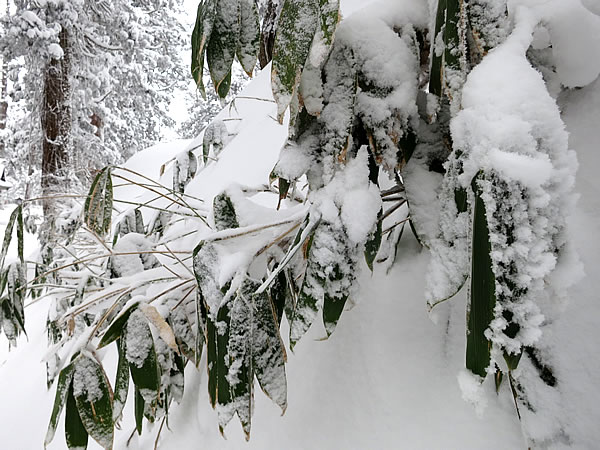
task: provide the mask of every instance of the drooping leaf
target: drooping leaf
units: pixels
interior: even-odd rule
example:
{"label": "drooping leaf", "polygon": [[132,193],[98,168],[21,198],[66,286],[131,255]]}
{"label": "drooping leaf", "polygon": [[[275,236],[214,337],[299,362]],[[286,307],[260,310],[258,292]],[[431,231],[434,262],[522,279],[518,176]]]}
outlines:
{"label": "drooping leaf", "polygon": [[285,412],[287,405],[287,388],[285,370],[285,350],[279,332],[279,327],[275,308],[268,296],[264,293],[251,295],[254,321],[252,328],[252,367],[260,386],[265,394]]}
{"label": "drooping leaf", "polygon": [[16,222],[17,224],[18,252],[20,260],[23,263],[23,229],[22,208],[22,204],[13,210],[7,223],[4,233],[4,237],[1,251],[0,252],[0,267],[3,267],[5,258],[9,248],[12,238],[13,230]]}
{"label": "drooping leaf", "polygon": [[129,387],[129,365],[126,358],[126,338],[123,336],[116,342],[118,350],[118,360],[114,391],[113,414],[113,422],[117,422],[119,419],[123,410],[127,398]]}
{"label": "drooping leaf", "polygon": [[438,0],[435,28],[435,32],[432,37],[431,48],[431,54],[432,52],[430,75],[429,88],[429,92],[438,96],[442,95],[443,60],[444,48],[439,48],[439,41],[444,42],[443,37],[444,36],[443,32],[446,15],[447,0]]}
{"label": "drooping leaf", "polygon": [[218,377],[217,358],[217,334],[215,323],[209,314],[206,325],[207,339],[207,361],[208,385],[209,399],[212,407],[215,408],[217,401],[217,381]]}
{"label": "drooping leaf", "polygon": [[321,31],[323,35],[324,40],[327,47],[331,46],[333,42],[335,30],[340,19],[339,0],[319,0],[320,24]]}
{"label": "drooping leaf", "polygon": [[216,360],[217,396],[217,410],[219,418],[219,428],[222,434],[224,428],[233,416],[234,412],[229,406],[232,400],[231,396],[230,385],[228,379],[229,362],[228,357],[228,346],[230,327],[230,307],[229,302],[221,305],[217,313],[217,320],[215,328],[217,356]]}
{"label": "drooping leaf", "polygon": [[160,387],[160,376],[161,376],[153,339],[147,320],[141,311],[137,309],[132,312],[127,321],[126,336],[126,357],[128,361],[132,379],[134,383],[147,403],[152,403],[153,400],[158,399]]}
{"label": "drooping leaf", "polygon": [[194,177],[197,171],[197,165],[198,165],[196,157],[192,151],[185,151],[176,155],[173,167],[173,188],[175,192],[184,193],[185,188]]}
{"label": "drooping leaf", "polygon": [[58,378],[54,403],[47,432],[44,443],[45,447],[53,440],[60,415],[64,406],[70,389],[74,371],[74,364],[69,364],[59,374]]}
{"label": "drooping leaf", "polygon": [[213,201],[213,212],[216,230],[221,231],[227,229],[239,227],[234,205],[230,197],[226,192],[223,192],[216,196]]}
{"label": "drooping leaf", "polygon": [[128,320],[132,312],[136,310],[139,305],[139,302],[135,302],[126,309],[121,312],[113,321],[104,334],[99,343],[97,348],[99,349],[102,348],[116,340],[121,336],[124,331],[124,327]]}
{"label": "drooping leaf", "polygon": [[260,45],[260,33],[259,12],[255,0],[240,0],[240,33],[236,53],[239,62],[248,76],[252,76],[252,73],[256,64],[258,54]]}
{"label": "drooping leaf", "polygon": [[279,210],[281,203],[281,201],[287,198],[288,192],[289,192],[290,184],[289,180],[287,180],[281,177],[279,177],[278,185],[279,197],[277,208]]}
{"label": "drooping leaf", "polygon": [[373,269],[373,262],[374,262],[382,242],[382,222],[381,218],[383,213],[383,209],[380,209],[377,220],[375,230],[371,234],[365,244],[365,258],[367,265],[372,273]]}
{"label": "drooping leaf", "polygon": [[74,450],[83,448],[87,448],[88,440],[88,433],[83,423],[79,414],[77,404],[73,392],[73,387],[71,383],[68,389],[68,393],[66,402],[65,425],[65,435],[67,446],[70,449]]}
{"label": "drooping leaf", "polygon": [[177,353],[179,352],[173,331],[169,325],[154,306],[147,304],[140,304],[139,308],[150,322],[155,326],[159,333],[159,335],[171,350]]}
{"label": "drooping leaf", "polygon": [[220,0],[216,2],[214,23],[207,46],[206,54],[210,72],[216,91],[220,98],[225,98],[229,90],[231,82],[231,67],[235,56],[240,29],[240,0]]}
{"label": "drooping leaf", "polygon": [[215,8],[216,4],[215,0],[201,0],[198,6],[196,20],[192,35],[192,47],[191,70],[192,76],[204,99],[206,99],[206,94],[203,82],[203,73],[206,45],[209,41],[213,26],[215,17]]}
{"label": "drooping leaf", "polygon": [[475,196],[473,215],[471,277],[471,284],[467,325],[466,367],[474,373],[482,377],[486,377],[486,370],[490,363],[490,343],[485,336],[485,331],[489,326],[494,317],[494,309],[496,301],[495,290],[495,279],[492,267],[490,238],[484,200],[481,196],[481,189],[478,184],[480,174],[473,179],[472,186]]}
{"label": "drooping leaf", "polygon": [[144,412],[145,401],[140,392],[139,388],[135,385],[134,392],[135,392],[134,399],[134,412],[136,425],[136,429],[139,435],[141,435],[142,431]]}
{"label": "drooping leaf", "polygon": [[232,303],[230,329],[228,346],[229,364],[228,379],[230,380],[231,398],[232,404],[239,418],[248,440],[250,434],[253,396],[253,381],[254,375],[252,369],[252,337],[251,332],[253,325],[253,314],[251,302],[251,295],[256,286],[246,280]]}
{"label": "drooping leaf", "polygon": [[269,290],[269,296],[275,308],[277,315],[277,320],[280,325],[282,319],[288,295],[288,284],[286,275],[284,271],[281,271],[275,279]]}
{"label": "drooping leaf", "polygon": [[18,261],[11,264],[8,268],[6,276],[6,281],[8,300],[10,302],[12,314],[18,326],[18,333],[21,331],[26,332],[24,325],[25,316],[24,315],[24,303],[26,295],[26,287],[27,283],[26,276],[26,265]]}
{"label": "drooping leaf", "polygon": [[318,0],[285,0],[280,16],[273,51],[272,80],[272,91],[277,104],[278,119],[282,124],[285,111],[290,104],[297,91],[303,67],[307,59],[319,20],[319,7]]}
{"label": "drooping leaf", "polygon": [[106,167],[98,173],[93,182],[85,202],[84,211],[84,220],[86,225],[100,236],[104,236],[109,232],[112,218],[113,196],[113,190],[111,174],[111,167]]}
{"label": "drooping leaf", "polygon": [[106,449],[112,448],[114,435],[113,412],[113,395],[107,378],[101,365],[93,358],[82,354],[76,359],[73,377],[73,394],[81,420],[88,434],[102,446]]}

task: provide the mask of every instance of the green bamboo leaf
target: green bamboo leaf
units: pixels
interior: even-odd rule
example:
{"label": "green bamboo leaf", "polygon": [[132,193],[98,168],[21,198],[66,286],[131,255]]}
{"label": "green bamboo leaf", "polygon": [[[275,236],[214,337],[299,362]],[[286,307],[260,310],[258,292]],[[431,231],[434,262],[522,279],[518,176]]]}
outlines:
{"label": "green bamboo leaf", "polygon": [[218,231],[234,228],[239,228],[239,224],[237,218],[234,205],[230,197],[226,192],[222,192],[213,199],[213,211],[215,226]]}
{"label": "green bamboo leaf", "polygon": [[216,91],[220,98],[225,98],[229,90],[231,82],[231,68],[236,51],[238,39],[240,32],[240,0],[218,0],[216,5],[214,25],[207,46],[206,52],[209,69]]}
{"label": "green bamboo leaf", "polygon": [[444,34],[443,33],[446,16],[447,0],[438,0],[435,28],[435,32],[432,39],[431,46],[431,54],[432,52],[429,87],[429,92],[438,96],[442,96],[443,58],[443,49],[438,48],[440,41],[444,42],[443,38]]}
{"label": "green bamboo leaf", "polygon": [[210,38],[214,22],[215,14],[215,0],[201,0],[198,6],[196,20],[192,35],[192,48],[191,71],[193,78],[204,99],[206,99],[206,94],[203,82],[203,73],[206,45]]}
{"label": "green bamboo leaf", "polygon": [[85,202],[84,211],[84,220],[87,226],[93,231],[102,236],[106,235],[110,229],[112,216],[113,196],[113,191],[110,167],[106,167],[98,173],[93,182]]}
{"label": "green bamboo leaf", "polygon": [[367,265],[373,273],[373,264],[374,262],[382,242],[382,222],[381,218],[383,213],[383,208],[378,212],[377,223],[376,221],[375,229],[371,234],[365,244],[365,250],[364,252]]}
{"label": "green bamboo leaf", "polygon": [[[320,274],[314,263],[309,260],[308,263],[305,276],[298,297],[290,325],[290,348],[292,349],[313,323],[318,313],[319,305],[323,300],[323,288],[326,282]],[[315,231],[313,231],[307,241],[305,252],[305,258],[309,259],[310,255],[310,251],[314,237]]]}
{"label": "green bamboo leaf", "polygon": [[310,49],[319,21],[319,5],[317,0],[285,0],[280,16],[273,51],[272,80],[272,91],[277,104],[278,119],[282,124],[285,112],[297,92],[303,68],[309,54]]}
{"label": "green bamboo leaf", "polygon": [[[280,336],[276,310],[268,295],[264,293],[251,295],[253,311],[252,340],[252,367],[260,386],[265,394],[285,412],[287,405],[287,388],[285,370],[285,350]],[[253,288],[248,286],[249,291]]]}
{"label": "green bamboo leaf", "polygon": [[23,263],[18,261],[13,263],[9,266],[6,278],[8,299],[11,305],[12,313],[18,324],[21,331],[26,332],[24,325],[24,303],[26,295],[26,288],[27,284],[26,275],[26,265]]}
{"label": "green bamboo leaf", "polygon": [[288,283],[286,273],[283,271],[278,274],[278,275],[268,291],[269,292],[269,296],[275,308],[277,315],[277,321],[280,325],[283,315],[283,314],[288,297]]}
{"label": "green bamboo leaf", "polygon": [[334,38],[334,34],[340,18],[339,0],[319,0],[320,25],[324,40],[327,47],[332,45]]}
{"label": "green bamboo leaf", "polygon": [[134,397],[134,412],[136,425],[136,429],[139,435],[141,435],[143,422],[145,402],[137,386],[135,386],[134,391],[135,392]]}
{"label": "green bamboo leaf", "polygon": [[281,177],[279,177],[278,185],[279,197],[277,208],[277,210],[279,210],[281,203],[281,201],[287,197],[289,190],[290,186],[290,182],[287,180]]}
{"label": "green bamboo leaf", "polygon": [[23,238],[22,234],[23,230],[22,219],[22,206],[20,205],[15,208],[11,214],[8,222],[5,229],[3,242],[1,251],[0,252],[0,267],[3,267],[5,259],[7,253],[12,239],[12,235],[15,223],[16,223],[19,217],[21,217],[20,222],[21,222],[20,231],[21,234],[19,246],[19,256],[22,262],[22,254]]}
{"label": "green bamboo leaf", "polygon": [[129,363],[129,367],[133,381],[136,386],[147,403],[152,403],[152,401],[158,398],[160,387],[160,372],[155,347],[150,328],[146,319],[142,312],[137,309],[130,314],[127,321],[126,336],[126,356]]}
{"label": "green bamboo leaf", "polygon": [[[332,334],[343,311],[346,302],[348,298],[348,294],[343,294],[339,296],[332,296],[325,293],[323,305],[323,321],[328,337]],[[337,280],[329,280],[332,281],[339,281]]]}
{"label": "green bamboo leaf", "polygon": [[115,383],[113,410],[113,422],[119,420],[127,398],[129,387],[129,365],[126,358],[126,340],[124,336],[119,339],[116,342],[118,350],[118,362]]}
{"label": "green bamboo leaf", "polygon": [[65,424],[65,435],[67,447],[74,450],[83,448],[87,448],[88,440],[88,433],[81,419],[73,393],[73,389],[72,385],[69,385],[66,403]]}
{"label": "green bamboo leaf", "polygon": [[217,398],[218,371],[217,356],[217,333],[215,323],[209,315],[207,318],[206,328],[207,338],[207,361],[208,383],[209,400],[213,408],[216,408]]}
{"label": "green bamboo leaf", "polygon": [[228,344],[229,366],[228,377],[231,382],[231,401],[241,423],[248,441],[250,435],[253,395],[252,344],[253,312],[251,308],[250,298],[256,286],[248,280],[246,280],[232,303],[229,339]]}
{"label": "green bamboo leaf", "polygon": [[99,349],[102,348],[116,340],[121,336],[124,331],[124,327],[128,320],[132,312],[136,310],[139,305],[139,302],[135,302],[126,309],[121,312],[113,321],[104,334],[99,343],[97,348]]}
{"label": "green bamboo leaf", "polygon": [[236,53],[239,62],[246,73],[251,76],[256,63],[260,44],[260,33],[259,12],[255,0],[240,0],[240,33]]}
{"label": "green bamboo leaf", "polygon": [[233,416],[234,411],[228,407],[232,400],[229,381],[227,376],[229,371],[228,346],[230,326],[230,305],[227,303],[220,306],[217,315],[217,323],[215,327],[215,331],[217,355],[216,364],[217,387],[216,391],[217,401],[217,410],[219,418],[219,428],[222,434],[226,424],[230,421]]}
{"label": "green bamboo leaf", "polygon": [[73,377],[73,394],[81,420],[88,434],[102,446],[107,449],[112,448],[114,435],[113,410],[112,406],[113,396],[107,377],[101,365],[93,358],[82,354],[76,359]]}
{"label": "green bamboo leaf", "polygon": [[21,264],[24,264],[24,227],[22,211],[22,204],[17,209],[17,244],[18,256]]}
{"label": "green bamboo leaf", "polygon": [[494,309],[496,301],[495,290],[495,279],[492,267],[490,239],[485,207],[478,181],[482,177],[480,173],[473,179],[472,186],[475,196],[473,215],[471,277],[471,284],[467,325],[466,367],[474,373],[482,377],[486,377],[486,370],[490,363],[490,343],[485,336],[485,331],[489,326],[494,317]]}
{"label": "green bamboo leaf", "polygon": [[54,403],[44,443],[45,447],[53,440],[60,415],[65,404],[70,388],[73,376],[74,368],[74,364],[69,364],[59,374],[58,378]]}

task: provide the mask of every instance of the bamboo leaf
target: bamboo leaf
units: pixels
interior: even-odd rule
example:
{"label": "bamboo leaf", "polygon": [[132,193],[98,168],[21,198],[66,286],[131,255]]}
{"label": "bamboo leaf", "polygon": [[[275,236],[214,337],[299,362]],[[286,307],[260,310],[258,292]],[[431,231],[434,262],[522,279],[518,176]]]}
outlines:
{"label": "bamboo leaf", "polygon": [[159,335],[169,348],[171,348],[174,352],[179,353],[179,351],[173,331],[167,322],[163,318],[154,306],[147,304],[140,304],[139,308],[150,322],[156,327],[159,332]]}
{"label": "bamboo leaf", "polygon": [[217,385],[216,389],[217,403],[217,410],[219,418],[219,428],[222,434],[226,424],[230,421],[233,416],[234,412],[229,406],[232,400],[228,375],[228,368],[229,364],[228,355],[228,346],[230,326],[230,305],[227,303],[221,305],[218,311],[215,332],[217,356],[216,361],[216,371]]}
{"label": "bamboo leaf", "polygon": [[[285,412],[287,405],[287,388],[285,370],[285,350],[279,332],[279,328],[275,308],[268,295],[264,293],[252,295],[253,318],[252,335],[252,367],[260,386],[265,394]],[[252,289],[253,285],[247,288]]]}
{"label": "bamboo leaf", "polygon": [[0,267],[3,267],[5,259],[7,253],[12,239],[12,235],[15,223],[16,223],[19,217],[21,217],[20,222],[21,220],[21,239],[20,237],[21,242],[19,245],[19,256],[22,260],[22,219],[22,207],[20,204],[11,214],[5,229],[3,242],[1,251],[0,252]]}
{"label": "bamboo leaf", "polygon": [[438,0],[438,3],[436,15],[435,32],[432,38],[431,46],[431,54],[432,52],[429,87],[429,92],[438,96],[442,96],[443,58],[443,49],[439,49],[439,41],[443,42],[443,33],[445,20],[446,16],[447,0]]}
{"label": "bamboo leaf", "polygon": [[206,325],[207,341],[207,361],[208,383],[209,400],[213,408],[216,408],[217,398],[217,376],[218,372],[217,365],[217,335],[215,323],[209,314]]}
{"label": "bamboo leaf", "polygon": [[44,443],[45,447],[53,440],[60,415],[65,404],[70,389],[73,376],[74,368],[74,364],[69,364],[59,374],[57,383],[54,403]]}
{"label": "bamboo leaf", "polygon": [[160,388],[160,372],[155,347],[150,328],[145,317],[141,311],[134,310],[127,321],[126,341],[126,354],[133,382],[140,391],[146,402],[151,403],[155,399],[157,399]]}
{"label": "bamboo leaf", "polygon": [[326,46],[329,47],[332,45],[334,38],[334,34],[340,19],[339,0],[319,0],[320,24],[321,30]]}
{"label": "bamboo leaf", "polygon": [[239,228],[239,224],[237,218],[234,205],[230,197],[226,192],[223,192],[216,196],[213,201],[213,212],[215,224],[217,231],[233,228]]}
{"label": "bamboo leaf", "polygon": [[490,363],[490,343],[485,336],[485,331],[489,326],[494,317],[494,307],[496,302],[495,289],[495,279],[492,267],[491,252],[491,246],[484,202],[481,196],[482,192],[478,182],[483,176],[478,175],[473,179],[472,186],[475,196],[473,215],[471,277],[471,284],[467,325],[466,367],[474,373],[482,377],[486,377],[486,370]]}
{"label": "bamboo leaf", "polygon": [[250,77],[256,64],[260,43],[260,32],[259,13],[255,0],[240,0],[240,33],[236,51],[236,55],[243,69]]}
{"label": "bamboo leaf", "polygon": [[203,73],[206,45],[210,38],[214,22],[215,14],[215,0],[201,0],[198,6],[196,20],[192,35],[192,47],[191,70],[192,76],[204,99],[206,99],[206,94],[203,82]]}
{"label": "bamboo leaf", "polygon": [[382,221],[383,209],[380,209],[377,220],[375,230],[371,234],[365,244],[365,250],[364,252],[367,265],[373,273],[373,262],[374,262],[382,242]]}
{"label": "bamboo leaf", "polygon": [[225,98],[229,90],[231,82],[231,68],[236,51],[240,28],[240,0],[220,0],[216,2],[214,23],[207,46],[206,52],[209,69],[216,91],[220,98]]}
{"label": "bamboo leaf", "polygon": [[272,91],[277,104],[278,119],[282,124],[285,111],[292,101],[292,98],[296,95],[303,67],[307,59],[319,20],[319,5],[317,0],[285,0],[283,5],[278,24],[277,34],[275,38],[273,53],[272,78]]}
{"label": "bamboo leaf", "polygon": [[69,385],[66,403],[65,424],[65,435],[67,447],[74,450],[83,448],[87,448],[88,440],[88,432],[84,426],[80,416],[78,410],[75,398],[73,394],[73,389],[72,385]]}
{"label": "bamboo leaf", "polygon": [[139,302],[135,302],[126,309],[119,314],[113,321],[104,334],[99,343],[97,348],[99,349],[102,348],[116,340],[121,336],[124,331],[124,327],[128,320],[132,312],[136,310],[139,305]]}
{"label": "bamboo leaf", "polygon": [[123,336],[116,341],[118,352],[118,360],[115,384],[113,410],[113,422],[116,422],[120,417],[127,398],[129,387],[129,365],[126,358],[126,338]]}
{"label": "bamboo leaf", "polygon": [[134,395],[134,411],[136,426],[136,430],[140,436],[142,432],[142,426],[143,422],[145,401],[141,394],[139,389],[136,384],[134,390],[135,394]]}
{"label": "bamboo leaf", "polygon": [[85,202],[84,211],[84,221],[89,228],[101,236],[106,235],[110,229],[112,216],[113,196],[113,191],[110,167],[106,167],[98,173],[93,182]]}
{"label": "bamboo leaf", "polygon": [[103,447],[107,449],[112,448],[114,435],[113,412],[113,395],[107,378],[102,367],[95,359],[82,354],[76,359],[73,377],[73,393],[81,421],[87,433]]}

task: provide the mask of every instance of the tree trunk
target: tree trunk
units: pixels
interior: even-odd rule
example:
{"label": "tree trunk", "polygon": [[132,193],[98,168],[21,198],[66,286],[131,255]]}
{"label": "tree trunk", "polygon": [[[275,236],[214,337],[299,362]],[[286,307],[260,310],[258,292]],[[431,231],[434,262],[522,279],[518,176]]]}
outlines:
{"label": "tree trunk", "polygon": [[[42,192],[45,197],[65,190],[67,181],[66,173],[69,151],[71,144],[71,116],[69,76],[70,64],[68,38],[68,33],[64,29],[59,33],[60,43],[65,55],[59,59],[52,59],[47,65],[44,76],[43,101],[41,117],[41,123],[43,135],[42,144]],[[54,211],[54,202],[47,199],[44,203],[44,215],[49,219]]]}

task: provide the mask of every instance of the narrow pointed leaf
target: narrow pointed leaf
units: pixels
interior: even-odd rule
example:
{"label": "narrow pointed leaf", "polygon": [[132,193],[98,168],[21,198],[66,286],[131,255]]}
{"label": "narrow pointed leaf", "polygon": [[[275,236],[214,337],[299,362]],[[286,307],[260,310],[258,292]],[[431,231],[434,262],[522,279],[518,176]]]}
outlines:
{"label": "narrow pointed leaf", "polygon": [[320,26],[326,46],[328,47],[332,45],[336,28],[340,18],[339,0],[319,0]]}
{"label": "narrow pointed leaf", "polygon": [[134,393],[135,391],[134,400],[134,413],[135,417],[136,429],[140,436],[142,432],[142,428],[144,413],[144,408],[145,404],[144,399],[141,394],[137,386],[135,386]]}
{"label": "narrow pointed leaf", "polygon": [[89,228],[100,236],[104,236],[109,232],[112,218],[113,192],[111,173],[110,167],[106,167],[98,173],[93,182],[85,202],[84,211],[84,221]]}
{"label": "narrow pointed leaf", "polygon": [[160,387],[160,371],[152,335],[146,318],[139,310],[135,310],[130,316],[127,322],[126,341],[126,357],[128,361],[131,374],[133,381],[143,397],[149,403],[158,398],[158,394]]}
{"label": "narrow pointed leaf", "polygon": [[[4,261],[10,245],[12,238],[13,229],[18,217],[21,216],[21,223],[22,221],[22,207],[20,204],[11,214],[6,226],[4,233],[4,237],[1,251],[0,252],[0,267],[4,266]],[[22,227],[21,230],[22,233]],[[22,248],[22,242],[21,245]]]}
{"label": "narrow pointed leaf", "polygon": [[239,16],[240,18],[240,0],[220,0],[216,2],[215,18],[214,23],[207,46],[207,52],[206,52],[209,69],[216,91],[220,98],[225,98],[228,92],[231,81],[231,68],[236,51],[240,27]]}
{"label": "narrow pointed leaf", "polygon": [[116,422],[120,417],[127,399],[129,387],[129,365],[126,358],[126,341],[125,337],[121,337],[117,342],[118,354],[118,361],[114,392],[113,415],[113,422]]}
{"label": "narrow pointed leaf", "polygon": [[81,421],[89,435],[104,448],[112,448],[114,434],[113,413],[113,395],[107,378],[101,366],[95,359],[82,354],[75,362],[75,370],[73,376],[73,393]]}
{"label": "narrow pointed leaf", "polygon": [[125,310],[120,313],[113,321],[104,334],[99,343],[97,348],[99,349],[102,348],[116,340],[121,336],[124,331],[125,324],[126,324],[132,312],[136,310],[139,305],[139,302],[135,302]]}
{"label": "narrow pointed leaf", "polygon": [[287,387],[285,371],[285,350],[279,332],[276,312],[274,306],[266,293],[252,295],[254,322],[252,328],[252,367],[263,392],[285,412],[287,405]]}
{"label": "narrow pointed leaf", "polygon": [[277,104],[278,118],[281,124],[285,112],[297,91],[303,67],[307,59],[319,20],[319,7],[318,0],[285,0],[279,19],[278,29],[274,44],[272,72],[272,91]]}
{"label": "narrow pointed leaf", "polygon": [[216,196],[213,201],[213,212],[216,230],[220,231],[232,228],[238,228],[239,224],[237,218],[234,205],[231,199],[226,192],[223,192]]}
{"label": "narrow pointed leaf", "polygon": [[44,443],[45,446],[49,444],[53,439],[61,412],[64,407],[71,384],[74,370],[74,365],[70,364],[61,371],[58,377],[55,399],[47,432]]}
{"label": "narrow pointed leaf", "polygon": [[87,448],[88,440],[88,432],[84,426],[79,414],[76,401],[73,392],[72,386],[70,384],[66,402],[65,425],[65,435],[67,447],[74,450],[76,449]]}
{"label": "narrow pointed leaf", "polygon": [[375,229],[369,237],[365,245],[365,258],[367,265],[372,273],[373,269],[373,264],[374,262],[382,242],[382,221],[381,219],[383,212],[382,208],[378,214],[378,218]]}
{"label": "narrow pointed leaf", "polygon": [[238,44],[236,52],[237,57],[244,71],[251,77],[256,63],[260,45],[260,33],[259,12],[255,0],[240,0],[240,32]]}
{"label": "narrow pointed leaf", "polygon": [[466,367],[474,373],[482,377],[486,377],[486,370],[490,363],[490,343],[485,336],[485,331],[489,326],[494,317],[494,307],[496,302],[495,291],[495,279],[492,267],[490,240],[484,201],[481,196],[481,190],[477,182],[480,176],[476,176],[473,181],[472,185],[475,196],[473,216],[471,276],[471,285],[467,326]]}

